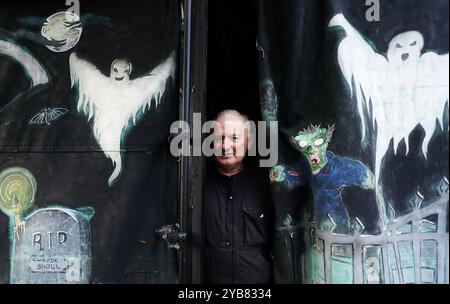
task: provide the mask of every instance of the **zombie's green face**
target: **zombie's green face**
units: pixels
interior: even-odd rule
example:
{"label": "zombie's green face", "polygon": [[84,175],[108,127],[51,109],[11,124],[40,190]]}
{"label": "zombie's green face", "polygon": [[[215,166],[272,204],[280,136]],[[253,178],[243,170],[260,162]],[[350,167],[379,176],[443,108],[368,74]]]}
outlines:
{"label": "zombie's green face", "polygon": [[296,136],[292,138],[292,140],[295,146],[307,159],[312,170],[313,174],[318,174],[323,167],[327,164],[328,160],[327,161],[326,151],[334,130],[334,126],[329,127],[328,129],[324,128],[320,128],[320,126],[312,126],[307,129],[302,131]]}

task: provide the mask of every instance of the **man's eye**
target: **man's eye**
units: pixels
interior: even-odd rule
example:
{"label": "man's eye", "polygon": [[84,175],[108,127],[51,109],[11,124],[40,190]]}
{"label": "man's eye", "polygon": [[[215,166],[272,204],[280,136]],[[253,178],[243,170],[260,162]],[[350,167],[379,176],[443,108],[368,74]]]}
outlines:
{"label": "man's eye", "polygon": [[300,141],[299,144],[300,148],[304,148],[309,144],[305,141]]}
{"label": "man's eye", "polygon": [[321,139],[316,140],[314,143],[315,146],[319,146],[323,144],[324,142],[324,141],[321,137]]}

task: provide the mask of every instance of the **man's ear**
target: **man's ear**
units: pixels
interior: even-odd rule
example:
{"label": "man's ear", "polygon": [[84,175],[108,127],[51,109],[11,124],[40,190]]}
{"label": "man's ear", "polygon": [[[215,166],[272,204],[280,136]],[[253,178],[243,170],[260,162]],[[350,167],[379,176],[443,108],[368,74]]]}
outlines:
{"label": "man's ear", "polygon": [[245,130],[244,132],[247,138],[248,148],[249,149],[253,147],[256,143],[256,126],[251,122],[249,121],[245,123],[244,130]]}
{"label": "man's ear", "polygon": [[253,146],[255,144],[255,140],[251,134],[248,134],[247,136],[248,142],[248,146],[249,148]]}
{"label": "man's ear", "polygon": [[246,156],[255,156],[256,154],[256,148],[255,150],[256,143],[256,139],[251,136],[247,136],[247,147]]}

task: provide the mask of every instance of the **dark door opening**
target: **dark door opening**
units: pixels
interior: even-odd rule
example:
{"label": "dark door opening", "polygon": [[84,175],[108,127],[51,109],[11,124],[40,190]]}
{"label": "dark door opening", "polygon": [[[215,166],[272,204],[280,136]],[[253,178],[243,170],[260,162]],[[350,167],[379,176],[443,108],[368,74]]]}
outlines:
{"label": "dark door opening", "polygon": [[207,116],[208,120],[214,119],[217,114],[226,109],[234,109],[248,116],[250,120],[257,121],[261,120],[259,101],[257,48],[256,50],[257,25],[256,12],[254,1],[246,1],[231,0],[227,1],[209,1],[208,49],[207,106]]}
{"label": "dark door opening", "polygon": [[[228,109],[234,109],[247,116],[252,122],[262,121],[260,108],[259,95],[258,53],[256,48],[257,28],[256,9],[254,1],[244,1],[230,0],[228,1],[208,1],[208,10],[207,63],[206,91],[206,100],[203,112],[207,121],[212,120],[222,111]],[[211,170],[212,163],[211,159],[203,159],[202,165],[204,177],[205,170]],[[258,157],[248,157],[245,163],[250,166],[257,166]],[[193,212],[193,222],[200,217],[202,213],[198,210]],[[202,274],[195,273],[193,282],[201,282]],[[197,231],[193,228],[194,239]],[[192,266],[194,270],[200,270]],[[202,179],[202,184],[206,181]],[[195,177],[201,179],[199,176]]]}

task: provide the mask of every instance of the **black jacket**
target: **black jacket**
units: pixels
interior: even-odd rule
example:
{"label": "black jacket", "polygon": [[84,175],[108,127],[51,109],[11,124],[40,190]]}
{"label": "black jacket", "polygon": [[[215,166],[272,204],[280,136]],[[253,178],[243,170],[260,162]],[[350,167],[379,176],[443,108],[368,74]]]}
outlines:
{"label": "black jacket", "polygon": [[218,284],[267,284],[273,282],[272,256],[271,254],[273,223],[272,205],[267,172],[261,169],[247,167],[240,173],[231,177],[221,175],[213,168],[208,169],[203,199],[204,265],[205,283]]}

